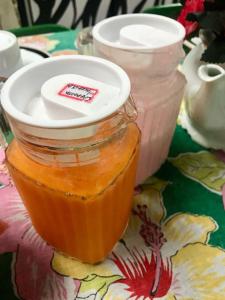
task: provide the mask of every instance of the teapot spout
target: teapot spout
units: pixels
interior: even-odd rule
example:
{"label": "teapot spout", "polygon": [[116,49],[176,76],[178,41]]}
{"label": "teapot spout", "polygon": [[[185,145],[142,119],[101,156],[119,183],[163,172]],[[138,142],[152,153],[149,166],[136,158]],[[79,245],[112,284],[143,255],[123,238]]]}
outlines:
{"label": "teapot spout", "polygon": [[225,127],[224,123],[225,113],[225,103],[224,99],[225,91],[225,70],[221,67],[217,65],[213,64],[205,64],[207,65],[200,66],[198,70],[198,75],[201,82],[200,88],[198,90],[193,96],[193,97],[188,99],[188,113],[192,121],[196,127],[206,130],[207,132],[211,132],[215,133],[215,131]]}
{"label": "teapot spout", "polygon": [[224,76],[225,76],[225,70],[221,67],[215,64],[207,64],[199,67],[198,71],[198,75],[200,79],[204,82],[213,82]]}

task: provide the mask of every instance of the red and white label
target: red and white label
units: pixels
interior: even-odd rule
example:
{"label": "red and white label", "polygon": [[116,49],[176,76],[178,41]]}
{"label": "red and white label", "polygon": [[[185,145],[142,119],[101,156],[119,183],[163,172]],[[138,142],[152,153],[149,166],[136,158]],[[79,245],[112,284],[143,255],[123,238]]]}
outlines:
{"label": "red and white label", "polygon": [[62,88],[58,94],[58,95],[69,98],[75,100],[91,103],[95,97],[98,93],[99,92],[98,89],[88,87],[73,83],[70,83],[68,84]]}

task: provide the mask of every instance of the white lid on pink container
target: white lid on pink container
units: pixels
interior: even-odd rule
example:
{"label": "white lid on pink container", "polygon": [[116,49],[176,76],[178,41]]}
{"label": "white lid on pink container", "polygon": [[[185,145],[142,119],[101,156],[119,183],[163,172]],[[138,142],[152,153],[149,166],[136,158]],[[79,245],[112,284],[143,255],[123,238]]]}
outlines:
{"label": "white lid on pink container", "polygon": [[[115,48],[127,50],[147,52],[159,49],[170,46],[182,41],[185,36],[185,30],[183,26],[178,22],[170,18],[162,16],[150,14],[127,14],[109,18],[102,21],[95,25],[92,32],[94,40],[95,40],[102,44]],[[128,27],[132,26],[143,25],[142,30],[145,30],[141,33],[142,39],[139,35],[138,39],[138,43],[136,38],[132,37],[132,33]],[[155,36],[155,32],[152,41],[150,36],[145,36],[145,42],[143,43],[144,38],[144,34],[148,35],[150,31],[153,32],[153,29],[161,35],[162,39],[159,44],[159,40],[156,41]],[[130,31],[126,33],[126,43],[123,39],[124,35],[123,31]],[[136,27],[135,31],[140,31],[141,28]],[[134,37],[135,35],[137,38],[137,34],[134,31]],[[129,42],[133,39],[133,44]],[[121,34],[122,36],[122,43],[121,40]],[[140,43],[140,37],[142,41]],[[148,41],[146,45],[147,39]]]}

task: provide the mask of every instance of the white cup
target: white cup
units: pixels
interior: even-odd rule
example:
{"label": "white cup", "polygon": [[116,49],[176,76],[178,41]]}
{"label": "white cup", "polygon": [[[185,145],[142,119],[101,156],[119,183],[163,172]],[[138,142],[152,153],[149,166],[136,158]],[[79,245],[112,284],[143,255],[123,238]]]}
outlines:
{"label": "white cup", "polygon": [[0,76],[4,77],[8,77],[23,65],[19,47],[18,44],[16,36],[8,31],[0,30]]}

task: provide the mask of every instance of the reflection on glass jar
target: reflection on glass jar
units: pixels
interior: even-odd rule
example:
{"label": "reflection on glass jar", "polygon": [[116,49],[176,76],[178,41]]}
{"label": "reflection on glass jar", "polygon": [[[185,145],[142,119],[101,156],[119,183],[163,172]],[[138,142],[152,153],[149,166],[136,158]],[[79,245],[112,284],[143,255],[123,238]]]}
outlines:
{"label": "reflection on glass jar", "polygon": [[82,55],[93,55],[93,42],[92,31],[92,27],[85,27],[79,32],[75,41],[75,46],[78,50],[78,53]]}

